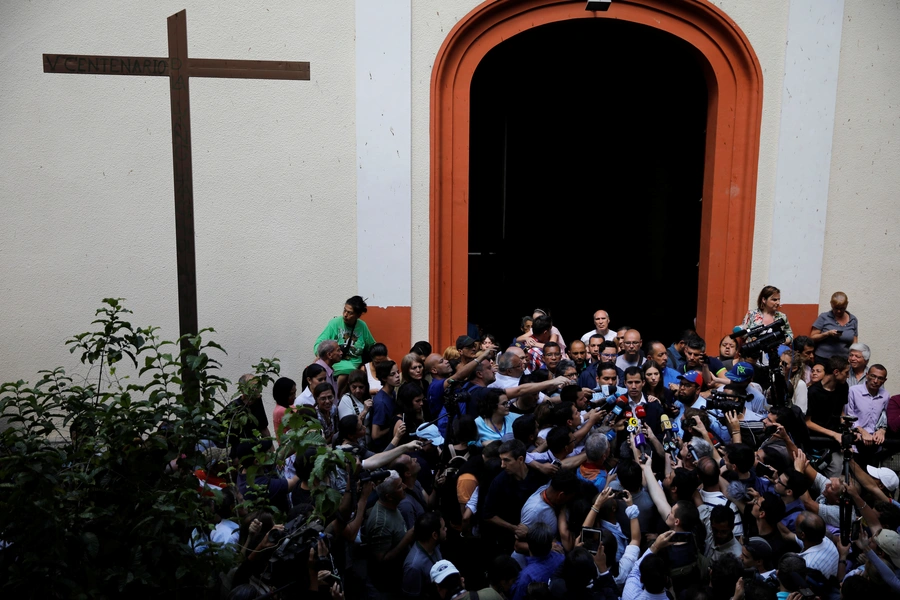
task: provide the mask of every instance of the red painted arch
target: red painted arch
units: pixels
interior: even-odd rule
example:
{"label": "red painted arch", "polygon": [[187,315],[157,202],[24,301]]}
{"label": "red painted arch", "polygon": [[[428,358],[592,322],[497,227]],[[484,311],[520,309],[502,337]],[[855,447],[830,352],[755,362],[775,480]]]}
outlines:
{"label": "red painted arch", "polygon": [[749,41],[733,20],[707,0],[615,0],[607,12],[585,12],[584,3],[567,0],[489,0],[476,7],[452,29],[439,51],[432,71],[430,142],[430,339],[436,349],[451,345],[456,336],[466,332],[468,296],[468,220],[470,87],[475,70],[484,56],[494,47],[517,33],[545,24],[572,19],[618,19],[669,32],[691,44],[701,57],[708,87],[708,114],[703,193],[697,326],[701,335],[716,337],[740,322],[746,312],[749,294],[762,102],[762,69]]}

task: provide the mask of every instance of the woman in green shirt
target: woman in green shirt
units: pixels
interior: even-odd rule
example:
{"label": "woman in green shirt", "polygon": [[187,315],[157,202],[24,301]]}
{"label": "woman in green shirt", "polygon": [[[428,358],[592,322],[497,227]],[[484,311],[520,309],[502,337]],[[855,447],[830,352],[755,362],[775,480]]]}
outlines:
{"label": "woman in green shirt", "polygon": [[343,360],[333,365],[334,376],[338,377],[337,382],[339,390],[345,387],[348,374],[352,371],[361,368],[363,356],[375,343],[366,323],[359,318],[367,311],[367,306],[362,297],[357,295],[348,299],[345,303],[342,316],[333,318],[318,337],[314,346],[314,353],[317,353],[319,344],[323,341],[328,339],[337,341],[340,345],[343,352]]}

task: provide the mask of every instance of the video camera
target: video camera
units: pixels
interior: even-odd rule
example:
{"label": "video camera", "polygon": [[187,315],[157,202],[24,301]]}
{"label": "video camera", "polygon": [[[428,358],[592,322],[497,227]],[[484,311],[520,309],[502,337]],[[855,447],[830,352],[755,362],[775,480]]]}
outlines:
{"label": "video camera", "polygon": [[468,404],[470,397],[469,391],[465,386],[466,381],[459,381],[453,380],[444,390],[442,398],[442,403],[451,419],[460,415],[460,405]]}
{"label": "video camera", "polygon": [[723,413],[732,412],[740,413],[743,412],[747,401],[751,399],[752,395],[741,393],[726,393],[722,391],[714,390],[707,399],[705,409],[708,410],[718,410]]}
{"label": "video camera", "polygon": [[323,523],[317,519],[309,522],[308,515],[303,514],[286,523],[283,529],[273,529],[268,534],[270,542],[279,544],[272,557],[272,561],[283,560],[291,560],[295,558],[308,559],[309,550],[316,545],[319,539],[329,540],[331,536],[324,533]]}
{"label": "video camera", "polygon": [[783,319],[778,319],[770,324],[748,329],[738,329],[733,332],[732,337],[735,338],[746,336],[753,339],[742,345],[740,351],[742,356],[753,357],[757,358],[764,352],[768,352],[777,349],[777,347],[786,341],[786,334],[784,330],[785,322]]}
{"label": "video camera", "polygon": [[390,475],[390,470],[386,469],[378,469],[370,471],[366,470],[361,470],[358,479],[360,483],[367,483],[371,481],[377,484],[381,482]]}

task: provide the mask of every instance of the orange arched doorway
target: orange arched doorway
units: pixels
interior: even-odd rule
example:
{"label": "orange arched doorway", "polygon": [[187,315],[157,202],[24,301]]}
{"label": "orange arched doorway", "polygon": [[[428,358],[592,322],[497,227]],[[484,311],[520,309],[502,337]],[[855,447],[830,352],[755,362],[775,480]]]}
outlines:
{"label": "orange arched doorway", "polygon": [[439,50],[433,70],[431,90],[430,339],[436,348],[444,348],[466,330],[468,298],[468,227],[470,87],[475,70],[489,50],[518,33],[534,27],[565,20],[607,18],[623,20],[665,31],[686,41],[701,55],[709,93],[703,191],[697,325],[700,335],[717,335],[739,323],[746,311],[749,294],[762,97],[762,70],[745,34],[723,12],[705,0],[645,0],[615,1],[607,12],[585,12],[584,3],[567,0],[488,0],[474,9],[454,27]]}

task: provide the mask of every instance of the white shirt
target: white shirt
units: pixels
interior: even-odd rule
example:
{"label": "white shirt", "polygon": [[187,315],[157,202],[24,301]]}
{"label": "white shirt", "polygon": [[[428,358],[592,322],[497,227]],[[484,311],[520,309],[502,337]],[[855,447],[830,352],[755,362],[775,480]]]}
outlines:
{"label": "white shirt", "polygon": [[[590,338],[594,336],[594,335],[598,335],[596,329],[593,329],[586,333],[580,338],[583,343],[587,346],[589,345]],[[604,337],[605,341],[613,341],[616,337],[616,332],[612,330],[608,330]]]}
{"label": "white shirt", "polygon": [[623,371],[630,367],[635,366],[640,366],[647,360],[639,355],[638,360],[632,363],[632,362],[627,361],[624,354],[618,356],[616,362],[616,366]]}
{"label": "white shirt", "polygon": [[495,374],[495,381],[486,387],[493,388],[505,389],[518,386],[520,381],[520,378],[513,377],[499,373]]}
{"label": "white shirt", "polygon": [[825,537],[821,543],[805,550],[798,555],[805,559],[807,568],[819,570],[826,578],[836,577],[838,572],[839,554],[837,548],[831,540]]}
{"label": "white shirt", "polygon": [[723,506],[727,505],[735,513],[735,523],[733,531],[734,536],[738,537],[743,535],[742,515],[736,505],[728,500],[722,492],[707,492],[700,488],[699,492],[702,503],[698,508],[701,518],[706,526],[707,534],[706,541],[707,548],[711,548],[714,546],[710,524],[710,517],[712,510],[715,506]]}
{"label": "white shirt", "polygon": [[640,565],[647,556],[652,553],[649,548],[634,565],[631,570],[627,578],[623,591],[622,600],[669,600],[665,592],[657,594],[652,594],[646,591],[641,582]]}
{"label": "white shirt", "polygon": [[315,399],[314,399],[311,387],[308,387],[301,392],[296,398],[294,402],[294,406],[315,406]]}

